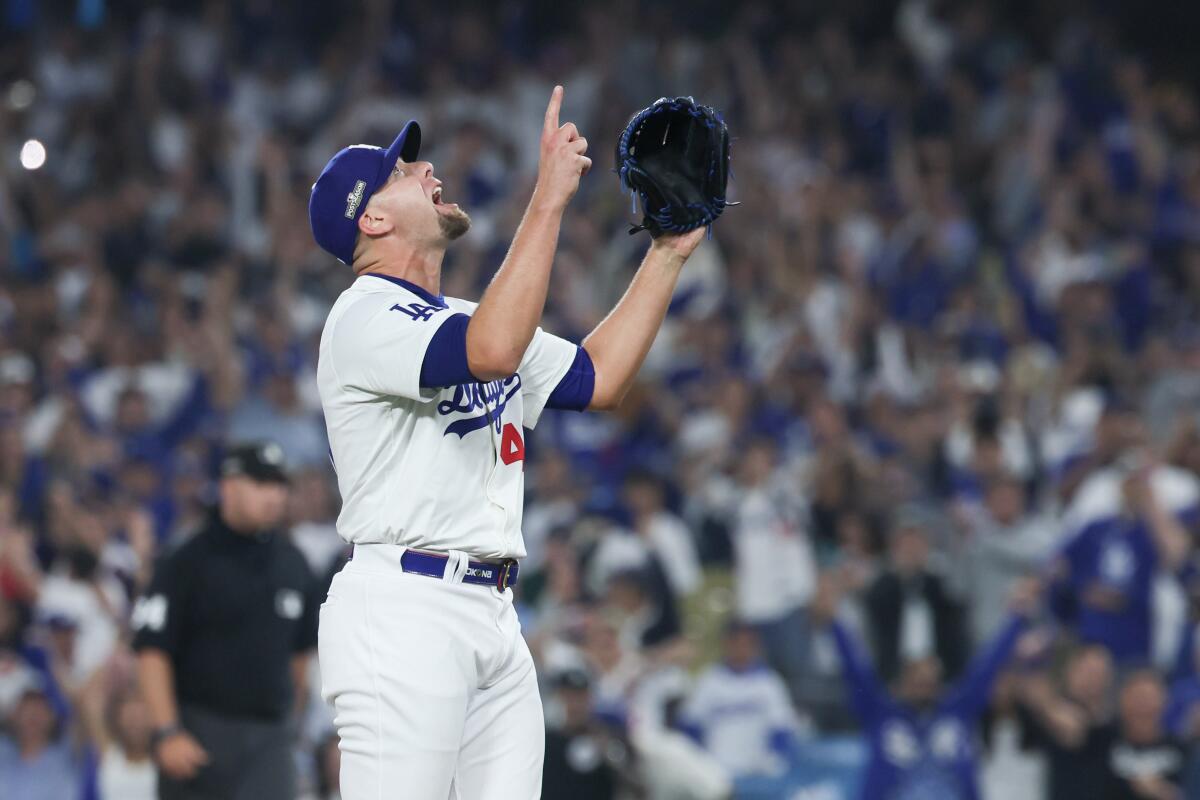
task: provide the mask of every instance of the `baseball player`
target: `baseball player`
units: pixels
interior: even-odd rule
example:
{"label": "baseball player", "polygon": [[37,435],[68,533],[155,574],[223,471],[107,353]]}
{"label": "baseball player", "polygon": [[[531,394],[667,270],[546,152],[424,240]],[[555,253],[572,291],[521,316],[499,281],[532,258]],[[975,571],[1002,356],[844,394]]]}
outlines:
{"label": "baseball player", "polygon": [[661,324],[682,266],[705,232],[656,237],[625,295],[579,347],[538,328],[564,211],[591,165],[585,140],[572,122],[558,123],[564,89],[554,88],[545,114],[536,186],[504,261],[479,303],[444,297],[439,290],[446,247],[469,230],[469,216],[444,197],[432,164],[419,160],[420,128],[410,121],[388,149],[356,145],[334,155],[313,186],[308,209],[316,242],[354,270],[356,278],[330,310],[319,348],[318,383],[343,504],[337,529],[354,547],[351,560],[335,579],[320,614],[319,652],[324,696],[334,707],[342,754],[341,791],[345,800],[537,798],[541,788],[545,728],[533,663],[520,631],[511,593],[525,549],[522,540],[524,428],[534,428],[544,409],[613,409],[626,393]]}

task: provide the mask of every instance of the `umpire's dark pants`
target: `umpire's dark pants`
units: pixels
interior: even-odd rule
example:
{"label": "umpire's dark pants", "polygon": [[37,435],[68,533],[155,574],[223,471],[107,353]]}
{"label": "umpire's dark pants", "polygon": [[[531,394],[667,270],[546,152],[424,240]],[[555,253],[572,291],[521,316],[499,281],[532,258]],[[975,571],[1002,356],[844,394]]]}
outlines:
{"label": "umpire's dark pants", "polygon": [[292,753],[293,737],[290,725],[284,721],[276,722],[225,716],[193,707],[183,707],[180,712],[182,726],[196,739],[209,755],[209,762],[189,781],[175,781],[159,773],[158,800],[295,800],[295,766]]}

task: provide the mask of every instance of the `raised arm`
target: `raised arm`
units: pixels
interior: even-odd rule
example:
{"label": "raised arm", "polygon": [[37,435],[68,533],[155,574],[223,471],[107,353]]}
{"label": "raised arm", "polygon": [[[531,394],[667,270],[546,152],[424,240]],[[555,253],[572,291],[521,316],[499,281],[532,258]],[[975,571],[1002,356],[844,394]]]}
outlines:
{"label": "raised arm", "polygon": [[838,652],[852,707],[860,720],[867,721],[876,717],[888,704],[887,696],[881,683],[866,657],[860,651],[859,646],[849,631],[838,620],[833,620],[829,625]]}
{"label": "raised arm", "polygon": [[538,177],[533,194],[504,261],[483,296],[468,325],[466,337],[468,364],[472,375],[481,380],[495,380],[515,373],[541,319],[563,214],[592,161],[584,155],[588,144],[573,123],[558,124],[564,88],[556,85],[547,108],[541,138]]}
{"label": "raised arm", "polygon": [[683,265],[705,234],[704,227],[681,235],[663,235],[655,239],[624,296],[605,319],[584,339],[583,346],[595,367],[595,385],[590,409],[611,409],[618,406],[630,387],[663,321]]}
{"label": "raised arm", "polygon": [[1188,533],[1176,515],[1161,503],[1154,492],[1150,482],[1151,467],[1146,467],[1131,475],[1126,481],[1125,494],[1134,511],[1142,516],[1152,536],[1161,566],[1168,571],[1174,573],[1182,569],[1189,555],[1191,544]]}
{"label": "raised arm", "polygon": [[1062,747],[1075,750],[1084,742],[1088,727],[1088,718],[1080,708],[1064,700],[1055,690],[1048,676],[1039,672],[1021,678],[1018,684],[1018,697],[1025,710],[1032,715],[1039,726]]}
{"label": "raised arm", "polygon": [[817,592],[810,606],[810,613],[816,625],[828,629],[833,638],[839,657],[850,703],[858,717],[865,722],[878,717],[890,704],[888,696],[877,675],[852,635],[836,618],[844,581],[841,575],[827,572],[821,576],[818,582]]}
{"label": "raised arm", "polygon": [[98,755],[104,754],[110,744],[110,738],[105,719],[105,706],[108,698],[107,693],[109,686],[109,663],[94,671],[83,684],[76,699],[77,710],[81,721],[77,734],[92,744]]}
{"label": "raised arm", "polygon": [[1012,655],[1018,640],[1026,625],[1026,620],[1019,616],[1013,616],[986,649],[971,665],[964,679],[956,688],[955,704],[959,705],[963,714],[969,716],[981,713],[988,704],[993,686],[998,675]]}
{"label": "raised arm", "polygon": [[1012,616],[988,646],[972,663],[963,679],[956,687],[952,702],[963,715],[970,716],[981,713],[989,702],[992,688],[998,675],[1013,654],[1018,641],[1028,622],[1040,604],[1041,584],[1033,579],[1027,579],[1015,587],[1010,604]]}

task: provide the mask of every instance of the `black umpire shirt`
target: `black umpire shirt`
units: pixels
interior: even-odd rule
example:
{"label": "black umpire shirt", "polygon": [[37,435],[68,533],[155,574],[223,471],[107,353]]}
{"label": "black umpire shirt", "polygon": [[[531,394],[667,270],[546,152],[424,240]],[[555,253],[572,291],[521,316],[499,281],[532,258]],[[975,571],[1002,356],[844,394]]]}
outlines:
{"label": "black umpire shirt", "polygon": [[318,587],[300,551],[281,533],[245,535],[232,530],[213,512],[204,527],[191,538],[159,559],[150,588],[133,610],[134,649],[157,648],[167,653],[173,665],[176,698],[179,705],[193,705],[224,715],[281,721],[292,708],[293,691],[290,665],[292,657],[317,646]]}

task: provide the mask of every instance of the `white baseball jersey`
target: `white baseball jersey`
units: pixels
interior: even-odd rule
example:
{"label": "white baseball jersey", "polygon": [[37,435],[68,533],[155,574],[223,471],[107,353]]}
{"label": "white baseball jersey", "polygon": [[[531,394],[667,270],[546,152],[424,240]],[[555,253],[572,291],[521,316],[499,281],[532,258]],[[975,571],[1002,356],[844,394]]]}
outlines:
{"label": "white baseball jersey", "polygon": [[715,664],[702,673],[682,710],[684,721],[703,735],[705,748],[734,775],[769,774],[784,768],[779,755],[772,747],[772,737],[781,734],[796,736],[800,727],[785,684],[777,674],[765,666],[759,666],[737,673],[724,664]]}
{"label": "white baseball jersey", "polygon": [[477,304],[454,298],[441,299],[403,281],[363,274],[340,296],[331,309],[320,341],[317,380],[343,505],[336,526],[341,537],[354,544],[388,543],[441,552],[458,550],[483,559],[522,558],[526,553],[521,533],[524,453],[523,427],[534,428],[550,395],[571,366],[578,346],[538,328],[514,376],[484,384],[475,382],[447,388],[426,389],[419,386],[423,358],[436,331],[456,313],[472,314]]}

